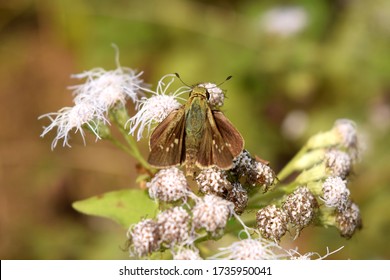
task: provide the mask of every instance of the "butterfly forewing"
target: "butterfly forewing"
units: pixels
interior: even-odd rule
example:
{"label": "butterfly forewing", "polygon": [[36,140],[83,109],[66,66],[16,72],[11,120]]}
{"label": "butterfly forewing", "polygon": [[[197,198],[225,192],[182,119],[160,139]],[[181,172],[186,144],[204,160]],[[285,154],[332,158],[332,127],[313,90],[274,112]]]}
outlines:
{"label": "butterfly forewing", "polygon": [[235,131],[231,132],[237,136],[236,131],[240,137],[223,137],[230,132],[227,130],[233,126],[222,126],[222,130],[219,128],[215,118],[214,117],[214,112],[218,112],[223,116],[218,119],[221,120],[226,119],[221,112],[217,111],[212,111],[208,107],[207,112],[207,117],[205,125],[205,131],[202,140],[198,155],[197,161],[201,168],[208,167],[214,165],[222,169],[227,169],[231,168],[233,160],[236,155],[233,154],[230,148],[233,144],[229,141],[239,141],[238,145],[243,147],[243,142],[241,137],[237,130],[233,127]]}
{"label": "butterfly forewing", "polygon": [[243,150],[244,146],[244,141],[240,133],[239,132],[233,125],[224,115],[221,111],[213,110],[215,111],[212,111],[215,122],[218,129],[223,139],[231,153],[233,157],[234,158],[238,156]]}
{"label": "butterfly forewing", "polygon": [[179,109],[172,111],[154,130],[150,138],[150,152],[148,162],[153,166],[159,168],[173,166],[180,164],[185,157],[184,137],[185,123],[185,116],[183,107]]}

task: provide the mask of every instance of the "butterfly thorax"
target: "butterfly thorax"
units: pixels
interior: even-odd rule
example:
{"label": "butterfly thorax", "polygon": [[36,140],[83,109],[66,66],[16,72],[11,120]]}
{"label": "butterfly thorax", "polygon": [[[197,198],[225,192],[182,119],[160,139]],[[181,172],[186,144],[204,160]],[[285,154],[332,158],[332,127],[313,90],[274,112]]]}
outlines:
{"label": "butterfly thorax", "polygon": [[186,110],[185,114],[186,118],[185,125],[185,136],[186,154],[185,158],[187,170],[187,174],[193,174],[194,168],[196,164],[197,154],[199,150],[203,136],[204,130],[204,124],[206,120],[206,113],[208,106],[205,94],[201,91],[196,91],[194,90],[189,100],[186,105]]}

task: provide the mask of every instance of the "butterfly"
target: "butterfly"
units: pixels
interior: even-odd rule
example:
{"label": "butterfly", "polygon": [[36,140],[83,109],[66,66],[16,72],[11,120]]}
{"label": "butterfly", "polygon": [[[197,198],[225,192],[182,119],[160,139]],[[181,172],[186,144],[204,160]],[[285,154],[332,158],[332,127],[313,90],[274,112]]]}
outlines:
{"label": "butterfly", "polygon": [[155,168],[165,168],[173,166],[182,165],[186,166],[186,176],[194,176],[196,168],[204,169],[214,166],[226,170],[231,168],[233,164],[233,160],[243,151],[244,145],[244,140],[239,132],[220,110],[213,109],[208,102],[210,95],[209,89],[201,84],[193,86],[186,103],[179,108],[173,111],[155,128],[150,137],[149,145],[150,149],[150,153],[148,159],[148,163]]}

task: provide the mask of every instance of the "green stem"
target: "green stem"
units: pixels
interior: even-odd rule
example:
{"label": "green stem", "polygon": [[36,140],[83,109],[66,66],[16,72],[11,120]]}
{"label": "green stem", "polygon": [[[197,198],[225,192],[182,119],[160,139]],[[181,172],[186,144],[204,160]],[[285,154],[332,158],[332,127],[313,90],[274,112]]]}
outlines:
{"label": "green stem", "polygon": [[295,167],[296,161],[306,153],[308,149],[306,145],[300,149],[300,150],[287,164],[277,175],[277,178],[281,181],[285,179],[295,171]]}
{"label": "green stem", "polygon": [[[135,140],[133,136],[129,135],[125,128],[126,123],[129,118],[127,111],[124,107],[119,107],[112,111],[111,112],[111,118],[113,122],[115,122],[118,128],[126,142],[128,147],[127,146],[125,150],[132,156],[146,169],[150,171],[153,171],[151,167],[142,155]],[[113,143],[122,148],[123,144],[117,143]]]}
{"label": "green stem", "polygon": [[297,184],[296,182],[292,182],[292,183],[285,185],[278,186],[277,188],[272,191],[270,191],[266,193],[257,193],[249,199],[247,209],[258,209],[262,206],[269,205],[272,201],[276,201],[277,204],[285,195],[290,193],[296,188]]}
{"label": "green stem", "polygon": [[148,170],[152,171],[152,169],[151,167],[142,155],[134,138],[130,135],[128,135],[127,131],[122,127],[119,126],[119,130],[121,131],[122,135],[124,138],[129,147],[133,157],[137,160],[138,160],[141,165]]}

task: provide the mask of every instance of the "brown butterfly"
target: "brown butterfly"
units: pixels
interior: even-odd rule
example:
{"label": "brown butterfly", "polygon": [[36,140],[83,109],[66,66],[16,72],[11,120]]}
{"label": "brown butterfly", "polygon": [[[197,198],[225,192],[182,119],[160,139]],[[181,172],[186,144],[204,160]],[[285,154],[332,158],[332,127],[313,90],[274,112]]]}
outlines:
{"label": "brown butterfly", "polygon": [[244,140],[238,131],[228,119],[224,115],[220,110],[212,110],[208,102],[210,94],[207,88],[198,84],[193,86],[186,104],[171,112],[154,130],[150,138],[150,152],[148,161],[151,166],[158,168],[164,168],[184,164],[186,167],[186,174],[193,177],[195,172],[195,167],[202,169],[215,166],[221,169],[231,169],[234,158],[238,156],[242,151],[244,147]]}

